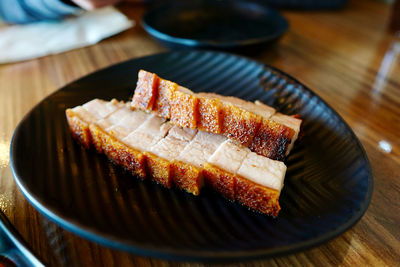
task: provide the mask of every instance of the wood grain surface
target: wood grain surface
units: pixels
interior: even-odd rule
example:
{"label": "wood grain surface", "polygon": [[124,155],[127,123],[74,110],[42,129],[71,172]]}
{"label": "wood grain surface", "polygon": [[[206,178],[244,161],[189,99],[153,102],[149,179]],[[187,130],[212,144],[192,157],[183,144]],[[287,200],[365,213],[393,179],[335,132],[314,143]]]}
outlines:
{"label": "wood grain surface", "polygon": [[[374,193],[369,209],[361,220],[352,228],[332,241],[307,251],[284,257],[234,264],[244,266],[400,266],[400,36],[388,30],[391,14],[391,6],[380,2],[359,0],[350,2],[345,9],[337,11],[317,11],[311,12],[281,11],[290,21],[290,30],[277,44],[267,46],[261,51],[247,56],[276,67],[292,75],[311,88],[332,106],[352,128],[365,148],[372,166],[374,177]],[[140,25],[140,18],[145,10],[143,6],[125,4],[118,6],[128,17],[138,22],[134,28],[89,47],[19,63],[0,65],[0,207],[30,246],[35,254],[48,266],[205,266],[199,263],[180,263],[140,257],[106,248],[66,232],[39,214],[25,199],[14,182],[9,163],[9,146],[14,129],[23,116],[46,96],[68,83],[98,69],[129,59],[152,54],[166,50],[146,34]]]}

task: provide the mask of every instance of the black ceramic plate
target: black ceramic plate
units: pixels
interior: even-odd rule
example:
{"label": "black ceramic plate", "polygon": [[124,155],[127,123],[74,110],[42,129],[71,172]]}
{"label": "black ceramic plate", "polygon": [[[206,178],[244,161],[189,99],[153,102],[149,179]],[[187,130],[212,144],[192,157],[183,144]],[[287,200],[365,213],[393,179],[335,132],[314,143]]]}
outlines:
{"label": "black ceramic plate", "polygon": [[170,4],[155,8],[146,13],[143,18],[142,23],[147,32],[167,46],[176,48],[189,47],[223,49],[230,49],[253,45],[258,45],[275,40],[283,34],[288,29],[288,23],[280,14],[264,5],[245,1],[231,1],[227,0],[217,1],[187,1]]}
{"label": "black ceramic plate", "polygon": [[[369,162],[361,145],[351,130],[335,111],[306,87],[282,72],[248,59],[229,54],[210,52],[189,51],[162,54],[131,60],[94,73],[68,85],[46,98],[25,117],[16,129],[11,146],[11,165],[17,183],[25,196],[39,211],[70,231],[105,245],[143,255],[176,260],[234,261],[280,255],[302,250],[326,241],[342,233],[357,222],[366,210],[371,197],[373,184]],[[138,69],[145,69],[197,91],[208,91],[240,97],[249,100],[260,100],[287,114],[300,114],[304,121],[304,135],[286,161],[288,169],[280,200],[282,209],[277,219],[249,211],[240,205],[229,202],[206,188],[198,198],[178,190],[168,190],[150,182],[142,182],[110,163],[105,156],[84,149],[73,140],[68,129],[64,113],[65,109],[82,104],[94,98],[127,100],[133,95]]]}

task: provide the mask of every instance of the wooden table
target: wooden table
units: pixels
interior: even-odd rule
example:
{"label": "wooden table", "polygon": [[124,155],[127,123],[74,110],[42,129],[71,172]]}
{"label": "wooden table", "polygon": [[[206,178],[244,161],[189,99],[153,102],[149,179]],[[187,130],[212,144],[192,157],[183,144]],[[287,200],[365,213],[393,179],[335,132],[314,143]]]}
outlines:
{"label": "wooden table", "polygon": [[[379,2],[359,0],[351,2],[346,9],[333,12],[306,12],[286,11],[282,12],[290,20],[290,30],[278,43],[250,57],[276,67],[294,76],[311,88],[331,105],[350,125],[366,149],[374,173],[374,193],[370,207],[359,223],[344,234],[325,244],[307,251],[284,257],[254,262],[243,263],[243,266],[268,265],[311,265],[324,266],[385,265],[392,266],[400,264],[400,57],[400,38],[387,30],[392,7]],[[138,24],[132,29],[87,48],[79,49],[62,54],[24,62],[0,66],[0,207],[42,261],[49,265],[115,266],[140,265],[185,266],[190,264],[169,262],[135,256],[105,248],[68,233],[43,217],[26,201],[14,182],[9,163],[9,146],[13,132],[17,124],[28,111],[45,97],[62,86],[95,70],[129,59],[167,50],[153,41]],[[143,7],[123,5],[119,8],[131,18],[139,21],[144,11]],[[54,246],[49,240],[67,245],[60,251],[54,251]]]}

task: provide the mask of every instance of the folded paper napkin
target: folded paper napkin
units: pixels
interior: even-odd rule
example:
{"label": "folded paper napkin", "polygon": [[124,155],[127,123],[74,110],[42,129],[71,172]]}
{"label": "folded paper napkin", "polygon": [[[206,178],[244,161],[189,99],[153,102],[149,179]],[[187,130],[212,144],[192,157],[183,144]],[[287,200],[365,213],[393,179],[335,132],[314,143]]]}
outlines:
{"label": "folded paper napkin", "polygon": [[85,12],[77,16],[67,18],[61,21],[46,21],[23,25],[0,25],[0,64],[21,61],[44,56],[51,54],[55,54],[82,47],[94,44],[105,38],[112,36],[133,26],[134,22],[129,20],[121,13],[113,7],[108,7],[89,12]]}

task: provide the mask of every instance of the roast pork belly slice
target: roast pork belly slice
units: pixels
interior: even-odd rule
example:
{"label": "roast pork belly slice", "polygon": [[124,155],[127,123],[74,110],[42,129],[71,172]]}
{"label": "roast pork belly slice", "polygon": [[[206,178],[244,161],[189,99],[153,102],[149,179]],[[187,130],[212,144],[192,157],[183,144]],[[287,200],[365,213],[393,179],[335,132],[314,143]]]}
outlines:
{"label": "roast pork belly slice", "polygon": [[300,127],[302,122],[302,120],[295,117],[286,115],[281,113],[275,113],[271,118],[271,120],[277,122],[286,126],[294,130],[294,134],[290,142],[286,151],[286,156],[289,154],[292,149],[294,145],[294,143],[297,139],[300,131]]}
{"label": "roast pork belly slice", "polygon": [[[224,96],[213,93],[198,93],[197,95],[199,99],[199,118],[206,117],[201,115],[203,111],[208,117],[212,117],[208,114],[212,114],[214,118],[217,111],[218,113],[218,120],[215,121],[216,125],[211,122],[211,130],[214,128],[219,127],[217,132],[211,131],[209,132],[220,133],[230,138],[237,141],[246,147],[250,144],[260,125],[262,119],[268,119],[275,113],[275,109],[272,108],[265,105],[257,105],[254,103],[230,96]],[[209,130],[210,119],[208,119],[208,123],[203,123],[204,119],[199,119],[200,124],[205,130]],[[215,103],[211,102],[211,100],[217,101]]]}
{"label": "roast pork belly slice", "polygon": [[249,149],[237,144],[234,142],[228,139],[219,146],[212,156],[208,159],[208,163],[209,163],[233,174],[236,174],[247,155],[250,151]]}
{"label": "roast pork belly slice", "polygon": [[142,151],[149,151],[150,148],[160,140],[165,137],[172,125],[164,120],[166,119],[161,118],[156,115],[152,114],[146,121],[135,130],[122,140],[123,142],[136,149]]}
{"label": "roast pork belly slice", "polygon": [[156,155],[164,158],[170,160],[176,159],[180,153],[186,147],[196,134],[196,130],[186,128],[182,128],[178,126],[174,126],[170,128],[167,136],[151,147],[149,151]]}
{"label": "roast pork belly slice", "polygon": [[142,70],[140,70],[138,74],[138,79],[137,84],[133,98],[131,103],[132,107],[139,108],[147,110],[151,110],[158,94],[158,89],[160,78],[156,74],[152,73]]}
{"label": "roast pork belly slice", "polygon": [[257,184],[279,191],[282,189],[286,170],[286,166],[283,162],[274,160],[258,155],[253,152],[249,152],[246,156],[237,172],[237,174]]}
{"label": "roast pork belly slice", "polygon": [[175,83],[167,80],[161,79],[160,78],[158,89],[158,93],[156,98],[152,109],[160,116],[165,118],[167,119],[171,118],[171,106],[170,104],[173,97],[174,92],[178,89],[178,85]]}
{"label": "roast pork belly slice", "polygon": [[192,193],[197,196],[204,184],[204,166],[207,160],[215,151],[226,139],[224,136],[199,131],[196,135],[185,147],[180,153],[172,165],[174,174],[173,176],[174,182],[187,191]]}
{"label": "roast pork belly slice", "polygon": [[277,160],[283,161],[287,153],[288,146],[289,146],[295,133],[293,129],[270,119],[263,119],[260,126],[253,139],[249,146],[250,150],[259,154],[272,159]]}
{"label": "roast pork belly slice", "polygon": [[[218,188],[218,180],[213,176],[208,176],[206,171],[204,171],[205,165],[208,159],[226,139],[224,136],[205,132],[199,131],[193,139],[184,149],[179,155],[174,166],[176,180],[186,182],[185,176],[191,177],[190,181],[192,181],[190,188],[199,189],[205,184],[219,192],[224,192],[226,188]],[[201,178],[199,180],[199,173],[201,174]],[[191,191],[197,192],[195,189]]]}
{"label": "roast pork belly slice", "polygon": [[258,101],[254,103],[234,97],[220,95],[212,93],[194,93],[188,89],[167,80],[162,79],[155,74],[140,70],[138,83],[131,106],[154,112],[163,117],[168,118],[176,125],[223,135],[249,148],[258,154],[277,160],[284,160],[285,156],[289,153],[297,136],[296,130],[285,124],[280,123],[279,115],[277,115],[275,120],[270,120],[276,112],[274,108],[268,106]]}
{"label": "roast pork belly slice", "polygon": [[[105,118],[125,106],[125,104],[114,99],[111,101],[106,101],[98,99],[94,99],[84,104],[85,105],[75,107],[71,109],[67,109],[67,118],[72,119],[72,117],[76,117],[73,119],[77,120],[81,119],[81,124],[75,123],[69,125],[81,125],[81,130],[75,129],[75,135],[79,138],[83,138],[87,141],[81,140],[81,142],[86,143],[90,143],[91,133],[90,134],[89,124],[99,123],[101,127],[105,128],[110,126],[112,124],[102,120]],[[82,133],[87,132],[84,134]]]}
{"label": "roast pork belly slice", "polygon": [[280,191],[276,190],[260,185],[242,177],[236,174],[234,186],[235,190],[235,201],[253,210],[276,217],[278,215],[280,208],[279,201]]}
{"label": "roast pork belly slice", "polygon": [[163,185],[168,188],[172,187],[173,182],[172,175],[172,162],[176,157],[179,153],[179,150],[183,149],[188,142],[188,141],[176,139],[170,136],[163,138],[153,146],[150,148],[148,153],[145,153],[147,160],[147,166],[150,176],[156,182]]}
{"label": "roast pork belly slice", "polygon": [[[147,177],[162,184],[167,187],[174,185],[195,195],[199,194],[204,182],[229,199],[236,201],[252,209],[275,216],[279,213],[279,199],[280,189],[276,190],[270,187],[280,188],[279,185],[269,183],[259,178],[263,168],[267,168],[264,162],[246,148],[220,135],[183,128],[174,126],[155,115],[136,110],[131,112],[130,116],[122,116],[123,112],[116,110],[102,119],[95,118],[99,115],[90,113],[82,107],[66,110],[69,125],[72,132],[83,145],[93,145],[115,162],[143,179]],[[142,124],[133,131],[129,127],[129,117],[132,123],[136,120],[135,116],[142,117]],[[278,176],[283,171],[273,166],[271,170],[272,174],[268,176]],[[121,114],[121,121],[117,122],[119,115],[114,116],[115,120],[111,118],[111,114]],[[195,163],[194,158],[202,158],[201,162]],[[85,138],[79,138],[82,132]],[[153,153],[148,150],[155,148]],[[127,124],[120,122],[124,120]]]}
{"label": "roast pork belly slice", "polygon": [[252,141],[254,136],[260,127],[262,117],[257,115],[253,113],[238,107],[230,103],[224,103],[221,115],[222,119],[221,133],[227,137],[238,142],[247,147]]}
{"label": "roast pork belly slice", "polygon": [[100,119],[97,115],[90,112],[85,109],[81,106],[78,106],[71,109],[66,110],[71,112],[72,115],[77,116],[85,120],[85,122],[89,123],[93,123],[97,122]]}
{"label": "roast pork belly slice", "polygon": [[[283,183],[286,167],[283,162],[275,161],[248,151],[244,152],[242,146],[236,144],[231,141],[227,141],[221,145],[205,165],[204,174],[205,184],[229,199],[257,211],[274,216],[278,215],[280,209],[279,200],[280,193]],[[224,157],[223,151],[230,156]]]}
{"label": "roast pork belly slice", "polygon": [[198,115],[197,126],[200,131],[205,131],[217,134],[221,133],[222,123],[223,119],[221,115],[222,113],[222,106],[218,98],[216,98],[217,94],[207,93],[198,93]]}
{"label": "roast pork belly slice", "polygon": [[[294,143],[297,139],[300,131],[300,127],[302,122],[302,120],[293,116],[289,116],[278,112],[274,112],[270,117],[269,120],[279,123],[294,130],[294,135],[293,135],[289,145],[288,145],[285,156],[287,156],[290,152],[294,145]],[[257,105],[262,106],[266,108],[271,108],[258,100],[254,102]]]}
{"label": "roast pork belly slice", "polygon": [[146,168],[145,157],[142,152],[131,147],[122,142],[119,136],[120,130],[116,135],[114,131],[108,132],[104,131],[98,124],[90,124],[90,129],[92,136],[92,141],[94,146],[99,153],[103,153],[110,159],[117,164],[123,167],[129,171],[134,175],[138,176],[142,179],[145,179],[147,175]]}
{"label": "roast pork belly slice", "polygon": [[124,143],[122,140],[147,120],[151,118],[151,115],[139,110],[131,110],[125,105],[120,105],[121,108],[110,114],[105,118],[89,125],[94,147],[100,153],[104,153],[109,158],[117,164],[122,166],[134,175],[144,179],[147,177],[145,158],[143,153]]}
{"label": "roast pork belly slice", "polygon": [[[144,122],[152,116],[140,110],[136,110],[132,111],[127,105],[121,105],[121,103],[117,103],[120,109],[117,109],[113,112],[103,119],[101,119],[94,123],[93,124],[109,134],[113,135],[117,135],[120,140],[121,140],[127,136],[136,129]],[[98,143],[102,140],[99,139],[94,142],[96,150],[100,153],[102,152],[102,144]],[[93,125],[91,128],[92,135],[99,134],[97,128],[96,130]],[[109,103],[112,104],[112,102]],[[99,136],[96,137],[99,138]]]}
{"label": "roast pork belly slice", "polygon": [[[178,173],[175,175],[173,163],[180,153],[189,143],[193,138],[197,131],[190,129],[177,126],[173,126],[169,131],[167,136],[150,148],[149,153],[146,154],[148,158],[147,163],[148,168],[151,175],[155,181],[169,188],[175,183],[177,186],[195,194],[200,193],[200,188],[194,188],[196,184],[203,184],[197,180],[201,179],[200,172],[194,177],[187,175],[181,175]],[[194,181],[189,181],[194,179]]]}
{"label": "roast pork belly slice", "polygon": [[171,120],[173,123],[182,127],[192,128],[193,129],[197,127],[198,113],[198,98],[193,92],[188,89],[178,85],[178,89],[173,92],[169,101],[170,104]]}
{"label": "roast pork belly slice", "polygon": [[207,162],[205,165],[204,178],[205,176],[205,184],[209,187],[218,192],[228,199],[235,201],[236,197],[235,189],[236,179],[236,173],[245,158],[250,151],[249,149],[237,144],[233,141],[226,139],[217,149],[212,156],[208,158]]}
{"label": "roast pork belly slice", "polygon": [[[113,136],[119,140],[124,140],[122,139],[126,137],[136,129],[148,119],[152,116],[151,115],[140,110],[130,110],[126,106],[116,111],[109,116],[94,123],[98,127],[107,133]],[[102,145],[102,144],[97,144],[95,147],[100,154]]]}
{"label": "roast pork belly slice", "polygon": [[[69,122],[70,127],[76,127],[70,130],[73,132],[75,138],[77,139],[87,148],[94,144],[92,140],[92,135],[91,130],[89,126],[91,124],[97,123],[104,118],[118,110],[125,104],[114,99],[111,101],[106,101],[98,99],[93,100],[88,102],[81,106],[78,106],[71,109],[67,109],[66,112],[67,118]],[[103,127],[108,127],[110,124],[106,122],[100,122]],[[95,149],[99,149],[98,145]]]}
{"label": "roast pork belly slice", "polygon": [[95,123],[98,119],[96,117],[80,106],[74,107],[76,108],[66,110],[66,115],[70,130],[74,138],[78,140],[86,149],[89,149],[93,144],[89,126],[91,123]]}

